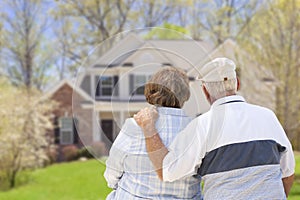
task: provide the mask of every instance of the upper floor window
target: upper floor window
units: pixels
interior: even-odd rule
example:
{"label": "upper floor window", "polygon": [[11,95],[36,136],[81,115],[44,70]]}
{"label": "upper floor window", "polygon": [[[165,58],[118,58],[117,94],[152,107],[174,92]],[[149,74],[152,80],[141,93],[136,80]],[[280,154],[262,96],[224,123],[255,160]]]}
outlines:
{"label": "upper floor window", "polygon": [[116,85],[118,81],[118,76],[96,76],[96,86],[97,84],[96,93],[96,97],[110,97],[118,94],[118,89],[116,86]]}
{"label": "upper floor window", "polygon": [[131,75],[130,78],[130,92],[134,95],[144,95],[145,83],[150,79],[151,75],[137,74],[139,75],[134,74],[136,75]]}

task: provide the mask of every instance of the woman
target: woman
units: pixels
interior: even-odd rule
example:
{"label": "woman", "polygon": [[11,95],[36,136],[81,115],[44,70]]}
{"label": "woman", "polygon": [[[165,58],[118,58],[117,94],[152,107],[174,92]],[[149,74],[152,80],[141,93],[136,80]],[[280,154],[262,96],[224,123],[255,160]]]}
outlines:
{"label": "woman", "polygon": [[[190,177],[174,182],[162,182],[157,176],[151,162],[148,157],[145,145],[145,139],[142,131],[133,118],[127,119],[113,145],[110,151],[109,157],[106,163],[106,170],[104,175],[108,183],[108,186],[115,190],[108,195],[107,199],[121,200],[142,199],[201,199],[201,189],[200,185],[201,179],[194,177]],[[158,107],[159,117],[156,124],[158,132],[165,145],[168,146],[175,137],[192,119],[186,116],[181,108],[190,97],[189,84],[189,80],[185,73],[178,69],[171,67],[164,67],[151,77],[151,78],[145,86],[144,92],[147,102]],[[176,123],[176,127],[171,125]]]}

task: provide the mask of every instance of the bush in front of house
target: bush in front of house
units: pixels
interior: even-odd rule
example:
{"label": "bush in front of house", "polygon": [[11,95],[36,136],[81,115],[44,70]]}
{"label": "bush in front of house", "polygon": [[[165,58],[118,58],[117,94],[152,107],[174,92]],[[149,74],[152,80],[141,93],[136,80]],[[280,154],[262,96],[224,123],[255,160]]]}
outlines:
{"label": "bush in front of house", "polygon": [[64,160],[69,161],[77,160],[79,157],[79,151],[77,146],[73,145],[71,145],[63,147],[62,151],[64,158]]}
{"label": "bush in front of house", "polygon": [[108,155],[108,151],[106,145],[102,142],[95,142],[91,144],[91,145],[83,147],[84,148],[79,149],[78,154],[79,152],[79,157],[84,157],[89,159],[94,158],[101,158],[103,156]]}
{"label": "bush in front of house", "polygon": [[79,156],[79,157],[83,157],[89,159],[93,158],[95,157],[91,154],[91,150],[92,151],[90,146],[85,146],[87,147],[82,147],[82,148],[78,150]]}

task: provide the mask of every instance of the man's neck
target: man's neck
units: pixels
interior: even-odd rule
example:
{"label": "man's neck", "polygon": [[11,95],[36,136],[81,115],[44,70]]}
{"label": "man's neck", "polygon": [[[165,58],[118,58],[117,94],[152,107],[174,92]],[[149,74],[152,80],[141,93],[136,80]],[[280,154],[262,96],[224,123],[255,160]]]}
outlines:
{"label": "man's neck", "polygon": [[207,100],[211,103],[209,104],[211,105],[216,101],[219,99],[230,96],[236,95],[236,93],[229,93],[225,95],[218,98],[212,98]]}

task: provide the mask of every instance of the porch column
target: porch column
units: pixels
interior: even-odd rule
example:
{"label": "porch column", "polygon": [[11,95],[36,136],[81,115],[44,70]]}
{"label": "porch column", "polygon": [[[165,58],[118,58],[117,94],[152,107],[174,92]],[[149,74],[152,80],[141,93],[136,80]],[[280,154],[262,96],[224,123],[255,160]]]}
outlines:
{"label": "porch column", "polygon": [[95,92],[96,88],[95,83],[95,75],[93,74],[91,74],[91,80],[90,78],[91,84],[90,82],[91,86],[91,95],[94,100],[95,98],[96,90]]}
{"label": "porch column", "polygon": [[99,125],[99,111],[93,111],[93,121],[92,119],[93,123],[92,125],[93,127],[93,140],[94,142],[102,140],[101,139],[101,134],[100,130],[101,132]]}
{"label": "porch column", "polygon": [[120,129],[121,128],[125,121],[124,111],[121,110],[120,113],[120,127],[121,125]]}

